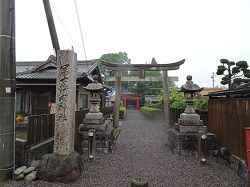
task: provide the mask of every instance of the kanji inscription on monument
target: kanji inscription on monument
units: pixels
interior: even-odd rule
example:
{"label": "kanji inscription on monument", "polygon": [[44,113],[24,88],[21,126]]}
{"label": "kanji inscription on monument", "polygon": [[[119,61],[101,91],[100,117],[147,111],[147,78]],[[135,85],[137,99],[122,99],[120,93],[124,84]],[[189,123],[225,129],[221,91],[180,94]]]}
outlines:
{"label": "kanji inscription on monument", "polygon": [[57,93],[56,100],[56,105],[57,111],[55,115],[55,131],[54,148],[54,152],[60,154],[71,154],[74,150],[74,134],[75,116],[76,94],[76,69],[77,65],[76,58],[76,54],[72,51],[66,50],[58,51],[57,68],[57,76],[56,95]]}

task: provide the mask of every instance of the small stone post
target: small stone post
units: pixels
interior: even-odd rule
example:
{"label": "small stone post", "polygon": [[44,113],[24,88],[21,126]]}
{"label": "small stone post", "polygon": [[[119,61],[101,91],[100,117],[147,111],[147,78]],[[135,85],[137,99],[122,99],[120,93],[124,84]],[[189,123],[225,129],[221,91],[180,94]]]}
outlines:
{"label": "small stone post", "polygon": [[206,143],[207,137],[205,132],[203,131],[198,131],[198,155],[200,163],[205,164],[206,162],[206,152],[207,148],[206,147]]}
{"label": "small stone post", "polygon": [[55,114],[55,128],[54,149],[54,153],[63,154],[71,154],[74,150],[74,141],[75,119],[76,93],[76,68],[77,64],[76,59],[77,59],[76,55],[73,51],[67,50],[58,50],[57,65],[57,74],[56,97],[56,105],[57,111]]}

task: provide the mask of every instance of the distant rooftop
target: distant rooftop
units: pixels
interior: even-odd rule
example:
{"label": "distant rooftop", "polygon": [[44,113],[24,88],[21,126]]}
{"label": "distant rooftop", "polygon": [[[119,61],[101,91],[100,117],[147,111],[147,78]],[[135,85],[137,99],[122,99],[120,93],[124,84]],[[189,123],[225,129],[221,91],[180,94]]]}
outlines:
{"label": "distant rooftop", "polygon": [[235,89],[221,91],[209,93],[207,94],[211,97],[226,97],[224,96],[229,97],[236,97],[243,98],[248,97],[246,98],[250,97],[250,83],[245,83],[247,84],[244,84]]}
{"label": "distant rooftop", "polygon": [[[22,61],[16,62],[16,79],[56,79],[56,63],[53,58],[49,57],[50,58],[46,61]],[[84,77],[90,74],[97,66],[95,60],[90,60],[88,61],[78,61],[77,64],[77,78],[79,78]]]}

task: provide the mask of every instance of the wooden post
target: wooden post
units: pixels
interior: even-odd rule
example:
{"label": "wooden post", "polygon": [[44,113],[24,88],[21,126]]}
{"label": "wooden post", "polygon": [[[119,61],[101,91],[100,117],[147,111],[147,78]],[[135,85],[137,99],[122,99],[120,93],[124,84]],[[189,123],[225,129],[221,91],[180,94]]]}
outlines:
{"label": "wooden post", "polygon": [[15,144],[15,78],[16,74],[15,45],[15,0],[0,0],[0,120],[0,179],[0,183],[8,178],[10,178],[12,173],[15,166],[15,154],[14,150]]}
{"label": "wooden post", "polygon": [[114,113],[114,127],[118,127],[119,123],[119,115],[120,105],[121,89],[121,72],[118,70],[116,73],[116,87],[115,98]]}
{"label": "wooden post", "polygon": [[164,119],[167,126],[170,127],[170,111],[169,98],[168,83],[168,71],[164,70],[166,71],[163,71],[163,86],[164,102]]}
{"label": "wooden post", "polygon": [[140,107],[139,106],[139,98],[140,97],[136,96],[136,109],[138,112]]}
{"label": "wooden post", "polygon": [[124,99],[124,103],[123,104],[126,109],[126,101],[127,99],[125,94]]}

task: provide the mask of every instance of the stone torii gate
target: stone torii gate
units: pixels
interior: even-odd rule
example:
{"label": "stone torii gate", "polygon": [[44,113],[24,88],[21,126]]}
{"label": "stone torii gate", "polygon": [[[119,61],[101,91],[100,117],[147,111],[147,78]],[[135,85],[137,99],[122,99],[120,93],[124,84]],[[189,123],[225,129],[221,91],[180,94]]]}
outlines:
{"label": "stone torii gate", "polygon": [[185,61],[185,59],[182,60],[178,62],[166,64],[115,64],[102,60],[101,59],[101,63],[107,67],[109,69],[115,71],[116,85],[115,101],[114,110],[114,126],[118,128],[119,120],[119,110],[120,106],[121,86],[121,72],[124,71],[139,71],[139,77],[141,78],[145,78],[145,71],[163,71],[163,83],[164,103],[164,117],[166,124],[166,125],[170,125],[169,103],[168,82],[168,71],[171,70],[175,70],[179,69],[181,64],[182,65]]}

